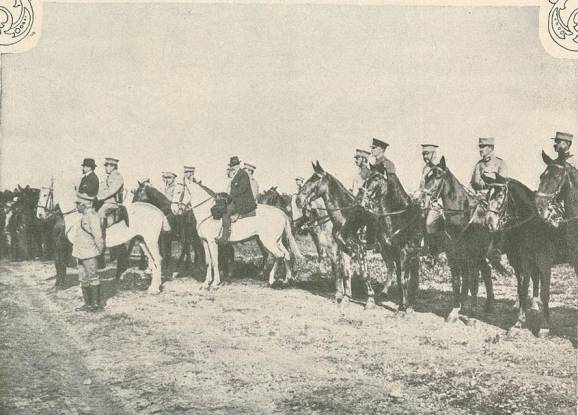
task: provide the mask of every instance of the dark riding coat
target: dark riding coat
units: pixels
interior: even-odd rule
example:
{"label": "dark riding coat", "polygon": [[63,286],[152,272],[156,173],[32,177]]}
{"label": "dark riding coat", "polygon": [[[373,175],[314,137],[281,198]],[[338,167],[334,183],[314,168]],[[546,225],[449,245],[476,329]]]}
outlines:
{"label": "dark riding coat", "polygon": [[251,212],[257,208],[257,207],[251,186],[250,178],[247,172],[242,169],[241,168],[232,179],[230,185],[230,192],[232,213],[245,214]]}
{"label": "dark riding coat", "polygon": [[91,197],[95,197],[98,193],[99,189],[99,180],[96,174],[93,171],[88,174],[83,176],[80,183],[78,190],[79,193],[83,193]]}

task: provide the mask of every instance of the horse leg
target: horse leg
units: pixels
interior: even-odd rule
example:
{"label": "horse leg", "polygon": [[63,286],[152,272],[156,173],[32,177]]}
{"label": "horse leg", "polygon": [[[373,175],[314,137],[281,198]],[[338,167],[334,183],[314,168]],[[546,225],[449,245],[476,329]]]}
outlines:
{"label": "horse leg", "polygon": [[492,313],[494,309],[494,304],[495,300],[493,287],[493,283],[491,273],[491,268],[484,257],[479,263],[480,267],[480,271],[484,282],[486,292],[485,313]]}
{"label": "horse leg", "polygon": [[416,304],[416,300],[419,290],[419,270],[420,266],[419,261],[419,257],[416,251],[412,251],[407,263],[406,267],[409,273],[408,294],[408,308],[407,312],[412,312],[414,307]]}
{"label": "horse leg", "polygon": [[[219,266],[219,252],[221,249],[214,239],[207,241],[208,249],[210,253],[211,257],[213,272],[212,280],[207,285],[207,279],[205,282],[205,289],[211,287],[216,288],[221,285],[221,280]],[[228,248],[222,247],[226,249]]]}
{"label": "horse leg", "polygon": [[[211,284],[212,280],[213,272],[214,274],[215,261],[213,261],[213,256],[217,256],[219,252],[211,252],[208,241],[203,241],[203,246],[205,254],[205,257],[208,261],[205,274],[205,278],[204,282],[200,288],[201,289],[208,289]],[[216,267],[218,270],[218,259]]]}
{"label": "horse leg", "polygon": [[342,266],[344,285],[344,290],[345,300],[348,301],[352,297],[351,282],[352,271],[351,268],[351,258],[348,254],[344,253],[342,255]]}
{"label": "horse leg", "polygon": [[[365,305],[365,309],[370,309],[375,308],[375,294],[371,285],[369,271],[367,264],[367,259],[365,253],[361,247],[360,262],[361,276],[366,288],[367,298]],[[347,278],[349,287],[351,278],[350,276],[351,272],[347,272],[348,276]],[[346,257],[345,253],[343,257]]]}
{"label": "horse leg", "polygon": [[517,281],[517,291],[519,306],[518,313],[518,317],[516,322],[509,331],[511,333],[518,329],[522,329],[526,328],[527,292],[527,287],[529,283],[528,278],[528,271],[527,267],[513,266],[516,275]]}
{"label": "horse leg", "polygon": [[542,302],[544,317],[544,319],[541,325],[538,333],[538,337],[543,338],[549,335],[551,325],[549,305],[550,290],[551,276],[551,269],[549,265],[541,269],[540,293],[540,297]]}
{"label": "horse leg", "polygon": [[267,249],[273,255],[275,259],[273,267],[269,274],[269,286],[273,286],[275,279],[275,274],[277,269],[278,263],[280,259],[284,258],[284,255],[276,241],[272,241],[267,239],[260,238],[261,241],[265,249]]}
{"label": "horse leg", "polygon": [[115,279],[118,281],[123,273],[128,269],[129,263],[129,252],[125,244],[122,244],[114,248],[116,255],[117,263],[117,267]]}
{"label": "horse leg", "polygon": [[145,240],[144,243],[146,246],[145,253],[148,255],[149,265],[152,269],[151,279],[151,283],[148,289],[149,294],[158,294],[162,283],[161,279],[162,275],[161,264],[161,257],[158,245],[158,240]]}
{"label": "horse leg", "polygon": [[256,241],[263,257],[263,260],[260,269],[259,273],[259,277],[263,277],[265,274],[265,269],[268,259],[269,256],[269,252],[265,247],[261,241],[262,240],[258,237]]}
{"label": "horse leg", "polygon": [[335,291],[336,289],[335,298],[335,303],[340,304],[344,297],[344,283],[342,266],[341,261],[341,252],[334,251],[331,255],[331,267],[335,280]]}
{"label": "horse leg", "polygon": [[293,278],[291,266],[291,257],[289,251],[286,249],[281,240],[279,240],[277,244],[278,248],[282,252],[283,256],[283,260],[285,265],[285,271],[286,269],[285,277],[283,281],[283,285],[288,285],[291,280],[292,282]]}
{"label": "horse leg", "polygon": [[462,267],[458,264],[454,263],[452,265],[450,260],[451,277],[452,281],[453,299],[452,309],[446,318],[446,322],[450,323],[454,323],[458,321],[459,313],[461,308],[460,295],[462,271]]}
{"label": "horse leg", "polygon": [[540,277],[538,272],[532,272],[531,274],[533,289],[533,294],[531,304],[531,310],[535,311],[539,311],[540,310],[539,306],[540,300]]}

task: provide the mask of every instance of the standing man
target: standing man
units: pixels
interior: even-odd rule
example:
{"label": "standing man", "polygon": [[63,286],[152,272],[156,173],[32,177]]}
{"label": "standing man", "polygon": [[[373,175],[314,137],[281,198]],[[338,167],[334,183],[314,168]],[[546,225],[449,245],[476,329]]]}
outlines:
{"label": "standing man", "polygon": [[396,170],[395,165],[392,161],[385,157],[385,152],[389,144],[379,139],[373,138],[371,146],[371,153],[375,160],[375,164],[381,164],[383,167],[386,174],[396,174]]}
{"label": "standing man", "polygon": [[247,173],[248,173],[250,180],[251,188],[255,199],[256,201],[259,193],[259,187],[258,183],[255,178],[254,175],[256,168],[254,165],[245,162],[244,164],[244,168]]}
{"label": "standing man", "polygon": [[177,176],[176,174],[172,172],[167,171],[162,173],[162,177],[164,184],[163,194],[167,197],[169,201],[172,201],[173,196],[175,187],[175,180]]}
{"label": "standing man", "polygon": [[358,170],[357,171],[353,179],[352,186],[350,189],[354,196],[356,196],[359,190],[363,185],[365,181],[369,176],[370,171],[368,165],[368,161],[370,154],[370,152],[361,149],[357,149],[354,158],[354,162]]}
{"label": "standing man", "polygon": [[109,157],[105,159],[104,167],[107,175],[104,184],[99,191],[98,200],[104,203],[103,204],[99,211],[99,214],[104,227],[106,228],[106,218],[108,213],[113,212],[123,203],[123,194],[124,180],[118,169],[119,160]]}
{"label": "standing man", "polygon": [[223,223],[222,236],[216,241],[220,243],[226,243],[230,239],[232,215],[247,214],[256,210],[257,206],[252,192],[249,175],[246,171],[241,168],[241,162],[237,156],[230,157],[229,168],[229,175],[231,178],[229,195],[231,200],[223,217]]}
{"label": "standing man", "polygon": [[78,210],[81,214],[80,226],[78,226],[72,254],[78,261],[78,272],[84,303],[81,307],[76,308],[76,311],[95,311],[103,308],[103,304],[101,295],[99,275],[97,271],[98,265],[97,258],[104,252],[104,242],[100,220],[99,216],[93,208],[94,197],[82,193],[78,193],[76,202]]}
{"label": "standing man", "polygon": [[490,175],[500,174],[503,177],[507,177],[507,167],[505,162],[494,154],[495,138],[491,137],[479,137],[479,151],[481,158],[475,165],[470,184],[475,191],[482,192],[487,189],[487,185],[483,179],[483,174]]}
{"label": "standing man", "polygon": [[94,172],[96,167],[95,160],[91,158],[85,158],[81,166],[83,174],[80,183],[78,187],[78,192],[84,194],[88,195],[90,197],[96,197],[98,193],[99,187],[99,180],[97,176]]}

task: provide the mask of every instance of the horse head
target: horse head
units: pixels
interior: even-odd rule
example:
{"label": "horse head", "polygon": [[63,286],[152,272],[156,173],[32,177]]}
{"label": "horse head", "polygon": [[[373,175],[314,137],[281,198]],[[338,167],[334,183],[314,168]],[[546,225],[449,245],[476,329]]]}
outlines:
{"label": "horse head", "polygon": [[186,186],[183,182],[176,182],[175,185],[171,202],[171,210],[174,215],[182,215],[185,211],[187,206],[190,205],[191,197]]}
{"label": "horse head", "polygon": [[388,190],[388,184],[383,165],[378,164],[376,165],[370,165],[370,174],[366,179],[357,196],[356,197],[356,202],[364,208],[370,208],[371,203],[382,201],[387,196]]}
{"label": "horse head", "polygon": [[328,188],[328,175],[317,160],[316,163],[312,163],[313,171],[314,171],[311,177],[307,180],[305,182],[299,191],[296,198],[296,203],[298,208],[301,209],[309,205],[311,202],[320,198],[327,194]]}
{"label": "horse head", "polygon": [[550,222],[557,222],[560,218],[560,211],[561,213],[560,203],[563,199],[566,191],[567,176],[566,161],[564,158],[556,160],[552,159],[542,150],[542,157],[546,167],[545,171],[541,174],[539,187],[535,197],[535,201],[538,213],[543,220]]}
{"label": "horse head", "polygon": [[43,220],[48,218],[54,208],[54,196],[52,187],[42,187],[39,192],[39,195],[36,207],[36,218]]}
{"label": "horse head", "polygon": [[487,206],[485,216],[485,224],[491,232],[501,231],[510,222],[510,212],[508,211],[509,191],[508,180],[498,174],[491,176],[484,174],[483,173],[482,178],[489,187],[489,190],[486,196],[486,202]]}

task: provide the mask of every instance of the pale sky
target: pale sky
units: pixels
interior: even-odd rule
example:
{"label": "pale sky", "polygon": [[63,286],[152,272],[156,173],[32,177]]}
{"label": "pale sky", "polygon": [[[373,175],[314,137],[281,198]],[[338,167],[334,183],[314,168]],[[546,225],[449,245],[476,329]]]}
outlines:
{"label": "pale sky", "polygon": [[348,184],[353,170],[354,148],[367,148],[374,135],[391,143],[386,155],[396,163],[400,178],[407,189],[416,188],[422,166],[419,143],[439,143],[450,167],[466,183],[478,156],[477,137],[496,136],[498,155],[507,161],[511,175],[534,187],[542,167],[540,152],[557,129],[577,134],[576,117],[578,98],[577,61],[558,60],[547,55],[538,40],[538,8],[480,8],[365,6],[134,4],[85,4],[45,3],[42,39],[34,50],[22,54],[2,56],[3,108],[2,188],[10,188],[17,184],[46,185],[51,175],[78,182],[82,158],[94,156],[101,167],[105,156],[121,158],[120,169],[131,188],[137,178],[149,177],[158,185],[161,170],[173,170],[180,175],[183,164],[193,164],[206,185],[221,189],[226,165],[232,154],[257,166],[256,176],[263,190],[274,184],[284,191],[293,191],[295,175],[311,175],[310,161],[317,160]]}

